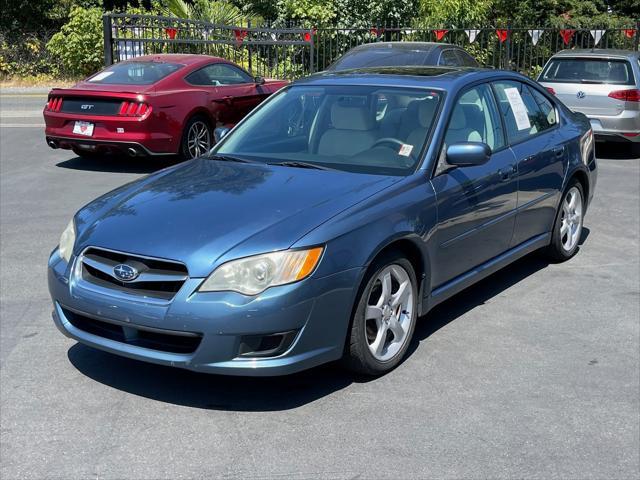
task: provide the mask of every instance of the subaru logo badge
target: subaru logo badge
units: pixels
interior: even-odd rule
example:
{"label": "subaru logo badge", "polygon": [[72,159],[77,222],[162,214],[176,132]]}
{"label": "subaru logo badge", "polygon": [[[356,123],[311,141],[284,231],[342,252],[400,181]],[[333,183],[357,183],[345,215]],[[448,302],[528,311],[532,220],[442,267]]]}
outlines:
{"label": "subaru logo badge", "polygon": [[139,271],[133,267],[129,265],[125,264],[117,264],[113,269],[114,276],[118,279],[122,281],[127,282],[134,280],[139,276]]}
{"label": "subaru logo badge", "polygon": [[585,98],[586,95],[584,91],[578,91],[576,95],[578,99],[582,99]]}

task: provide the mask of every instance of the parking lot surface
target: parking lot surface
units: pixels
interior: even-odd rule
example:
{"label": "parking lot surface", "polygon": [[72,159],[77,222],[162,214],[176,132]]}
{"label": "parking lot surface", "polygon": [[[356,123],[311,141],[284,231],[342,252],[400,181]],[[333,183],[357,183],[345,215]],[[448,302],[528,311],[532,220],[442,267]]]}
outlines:
{"label": "parking lot surface", "polygon": [[376,380],[357,379],[332,364],[289,377],[252,379],[211,376],[142,363],[90,349],[62,336],[52,324],[46,281],[47,258],[74,211],[96,196],[165,165],[152,160],[110,159],[83,161],[69,151],[51,150],[45,144],[40,110],[45,100],[43,96],[3,96],[0,100],[1,311],[0,332],[0,477],[4,479],[43,478],[356,478],[616,478],[638,478],[640,442],[640,159],[623,159],[615,148],[601,154],[618,159],[601,159],[597,192],[587,218],[579,255],[565,264],[549,264],[539,256],[528,257],[455,297],[420,320],[409,358],[393,372]]}

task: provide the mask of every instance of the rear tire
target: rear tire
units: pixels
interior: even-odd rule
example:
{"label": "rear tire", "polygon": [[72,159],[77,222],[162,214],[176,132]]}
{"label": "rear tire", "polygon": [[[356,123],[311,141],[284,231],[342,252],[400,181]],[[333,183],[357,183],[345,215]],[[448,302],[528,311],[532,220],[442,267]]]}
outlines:
{"label": "rear tire", "polygon": [[188,160],[205,155],[210,150],[213,145],[213,138],[211,126],[207,118],[202,115],[195,115],[187,122],[183,131],[179,155],[182,160]]}
{"label": "rear tire", "polygon": [[551,242],[547,249],[547,253],[550,258],[555,261],[560,262],[566,261],[575,255],[578,250],[583,224],[585,204],[584,197],[584,192],[581,184],[577,179],[573,179],[563,193],[556,217]]}
{"label": "rear tire", "polygon": [[360,294],[352,321],[344,359],[347,368],[356,373],[374,376],[385,374],[396,367],[404,358],[414,332],[417,316],[418,289],[415,272],[411,263],[398,252],[392,252],[380,258],[373,264],[364,280],[364,288]]}

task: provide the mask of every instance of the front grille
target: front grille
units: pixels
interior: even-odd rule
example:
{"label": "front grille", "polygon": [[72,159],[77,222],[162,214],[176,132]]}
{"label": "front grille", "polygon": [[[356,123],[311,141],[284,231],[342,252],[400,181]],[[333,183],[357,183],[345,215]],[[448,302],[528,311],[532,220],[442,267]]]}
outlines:
{"label": "front grille", "polygon": [[122,325],[94,319],[62,307],[63,314],[73,326],[85,332],[108,339],[140,347],[171,353],[187,354],[195,352],[202,339],[202,335],[194,332],[179,332],[136,326]]}
{"label": "front grille", "polygon": [[[147,258],[134,255],[95,248],[88,248],[81,257],[82,275],[83,280],[99,286],[141,296],[166,300],[171,300],[182,286],[188,277],[187,269],[185,265],[177,262],[165,260]],[[117,278],[114,271],[115,267],[122,264],[127,265],[135,268],[139,274],[136,278],[130,281],[123,281]]]}
{"label": "front grille", "polygon": [[119,99],[80,98],[69,97],[65,97],[59,110],[60,112],[86,115],[109,116],[117,115],[122,104],[123,100]]}

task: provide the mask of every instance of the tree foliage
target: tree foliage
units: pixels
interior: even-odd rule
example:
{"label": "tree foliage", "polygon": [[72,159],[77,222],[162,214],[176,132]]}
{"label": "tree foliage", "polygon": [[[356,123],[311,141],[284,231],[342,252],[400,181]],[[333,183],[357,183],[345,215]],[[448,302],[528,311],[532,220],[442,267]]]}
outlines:
{"label": "tree foliage", "polygon": [[81,75],[85,76],[99,69],[103,64],[102,9],[95,7],[88,8],[76,7],[71,12],[69,20],[51,39],[47,45],[47,49],[58,58],[68,72],[73,75]]}

